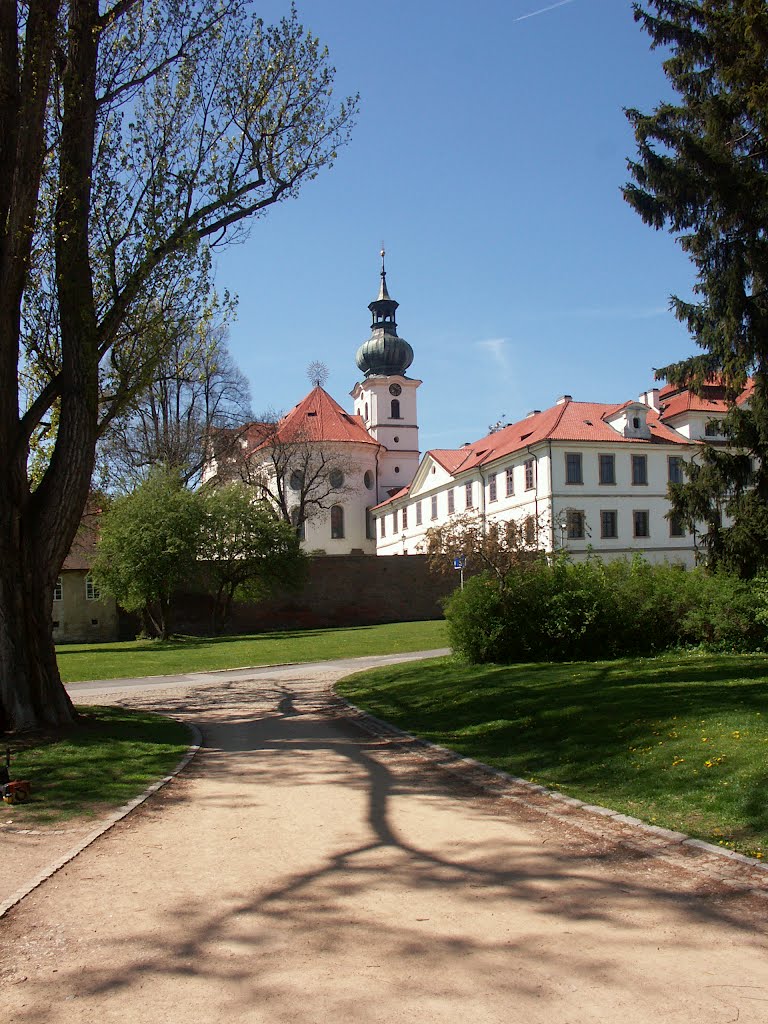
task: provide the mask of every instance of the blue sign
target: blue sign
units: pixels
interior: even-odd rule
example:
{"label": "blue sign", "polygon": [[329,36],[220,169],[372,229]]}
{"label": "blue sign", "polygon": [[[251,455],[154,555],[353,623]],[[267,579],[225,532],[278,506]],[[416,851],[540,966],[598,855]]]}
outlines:
{"label": "blue sign", "polygon": [[466,559],[463,557],[456,557],[453,561],[453,568],[459,570],[465,568],[466,563]]}

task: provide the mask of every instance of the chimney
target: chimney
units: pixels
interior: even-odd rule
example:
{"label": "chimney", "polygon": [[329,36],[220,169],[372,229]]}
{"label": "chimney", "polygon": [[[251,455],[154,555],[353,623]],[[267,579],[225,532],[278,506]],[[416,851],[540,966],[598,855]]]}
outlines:
{"label": "chimney", "polygon": [[555,403],[557,405],[561,405],[573,400],[571,395],[567,394],[564,394],[557,399]]}

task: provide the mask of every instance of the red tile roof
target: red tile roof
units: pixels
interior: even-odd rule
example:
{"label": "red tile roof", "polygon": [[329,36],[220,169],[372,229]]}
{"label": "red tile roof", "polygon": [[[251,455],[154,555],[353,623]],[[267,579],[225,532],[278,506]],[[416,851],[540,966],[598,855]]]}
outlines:
{"label": "red tile roof", "polygon": [[278,442],[287,443],[303,440],[315,442],[353,442],[375,445],[379,444],[368,432],[360,416],[347,413],[323,388],[317,386],[300,402],[278,422],[274,436],[269,425],[261,424],[252,424],[256,438],[254,449],[274,437]]}
{"label": "red tile roof", "polygon": [[[562,403],[535,413],[516,423],[509,425],[459,449],[441,449],[429,451],[428,455],[454,476],[522,451],[528,447],[544,441],[588,441],[607,444],[637,444],[658,443],[687,445],[694,443],[663,423],[656,411],[648,407],[646,421],[650,429],[650,439],[626,438],[605,421],[633,402],[614,404],[579,402],[568,399]],[[395,499],[391,498],[375,507],[380,508]]]}
{"label": "red tile roof", "polygon": [[[687,412],[704,412],[723,417],[728,411],[729,405],[724,385],[717,383],[704,385],[700,396],[686,389],[681,389],[668,385],[659,392],[662,419],[666,420]],[[754,390],[754,382],[750,379],[736,401],[736,405],[741,405],[750,398]]]}
{"label": "red tile roof", "polygon": [[[491,462],[545,440],[582,441],[635,444],[649,441],[637,438],[626,438],[606,421],[630,403],[612,404],[566,401],[503,428],[455,452],[457,458],[453,464],[461,471]],[[646,420],[651,432],[650,443],[673,443],[686,444],[691,443],[662,422],[656,412],[649,407]],[[439,452],[439,460],[443,465],[450,461],[445,452]]]}

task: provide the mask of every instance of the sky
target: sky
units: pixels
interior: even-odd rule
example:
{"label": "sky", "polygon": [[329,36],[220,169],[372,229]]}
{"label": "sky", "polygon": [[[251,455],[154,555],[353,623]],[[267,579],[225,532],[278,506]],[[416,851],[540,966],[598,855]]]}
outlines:
{"label": "sky", "polygon": [[[311,389],[305,368],[318,359],[331,371],[325,388],[351,411],[350,391],[360,376],[353,357],[370,333],[369,303],[378,293],[381,243],[385,243],[388,290],[398,302],[398,332],[415,350],[409,376],[418,378],[421,450],[456,447],[481,437],[501,418],[512,423],[533,409],[546,409],[563,393],[583,401],[623,403],[653,385],[653,370],[692,353],[696,346],[668,309],[670,294],[689,297],[694,278],[691,266],[672,237],[645,226],[620,195],[635,144],[623,108],[649,110],[671,94],[661,68],[662,57],[634,21],[629,0],[297,0],[300,19],[329,47],[338,97],[360,92],[360,111],[351,141],[333,166],[305,185],[298,198],[279,204],[252,225],[249,238],[217,256],[217,287],[239,295],[238,317],[230,330],[230,350],[251,384],[253,410],[288,410]],[[279,19],[290,7],[284,0],[259,0],[258,10],[267,22]]]}

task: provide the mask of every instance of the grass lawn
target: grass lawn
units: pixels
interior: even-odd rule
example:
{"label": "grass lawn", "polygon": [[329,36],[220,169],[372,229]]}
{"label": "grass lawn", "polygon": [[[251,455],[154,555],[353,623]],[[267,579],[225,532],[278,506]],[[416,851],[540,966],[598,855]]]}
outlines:
{"label": "grass lawn", "polygon": [[82,645],[60,645],[57,650],[59,668],[63,682],[146,676],[255,666],[328,660],[339,658],[429,650],[448,646],[444,620],[345,628],[261,633],[247,636],[183,637],[164,642],[154,640]]}
{"label": "grass lawn", "polygon": [[53,823],[79,815],[90,816],[121,805],[142,792],[148,784],[166,775],[177,764],[190,742],[190,731],[182,724],[161,716],[111,707],[79,707],[80,721],[70,730],[57,738],[31,737],[8,741],[12,751],[11,774],[13,778],[28,779],[32,782],[32,798],[29,803],[3,806],[3,818],[12,818],[16,826]]}
{"label": "grass lawn", "polygon": [[403,729],[524,778],[585,800],[758,857],[768,857],[768,656],[679,653],[652,658],[586,663],[467,667],[447,658],[381,669],[348,677],[337,687],[348,699]]}

